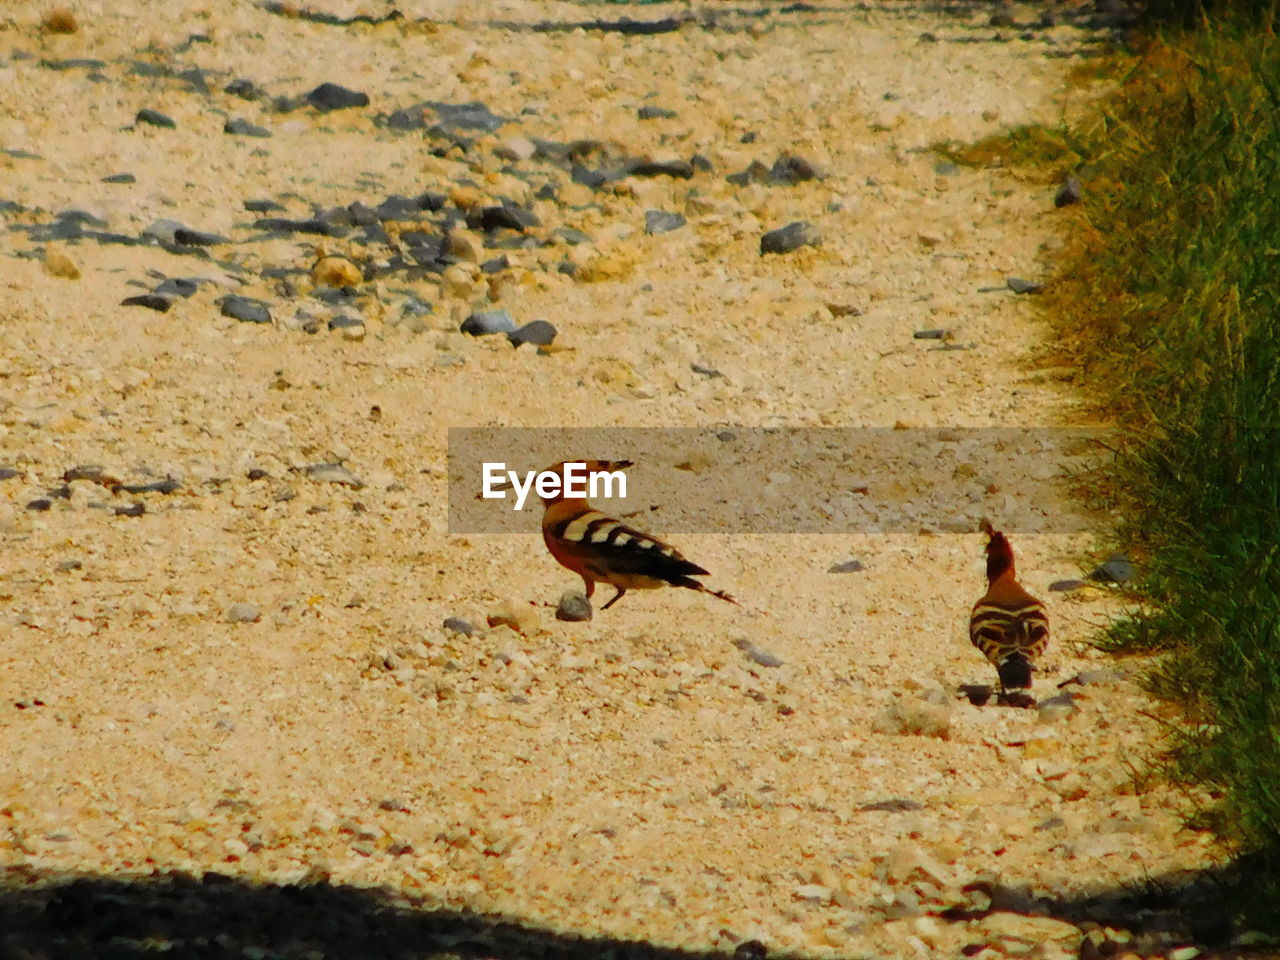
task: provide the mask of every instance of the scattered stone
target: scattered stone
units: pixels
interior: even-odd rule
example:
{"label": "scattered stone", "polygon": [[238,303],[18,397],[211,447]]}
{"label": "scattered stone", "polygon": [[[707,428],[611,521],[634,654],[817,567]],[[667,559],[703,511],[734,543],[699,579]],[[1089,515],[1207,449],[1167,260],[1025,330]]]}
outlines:
{"label": "scattered stone", "polygon": [[545,320],[537,319],[515,330],[507,333],[508,338],[513,346],[518,347],[526,343],[541,347],[550,346],[557,335],[557,331],[553,324]]}
{"label": "scattered stone", "polygon": [[481,336],[495,334],[513,334],[516,330],[516,324],[510,313],[504,309],[499,310],[481,311],[473,313],[464,320],[460,327],[461,332],[473,336]]}
{"label": "scattered stone", "polygon": [[177,278],[166,278],[152,290],[153,294],[174,298],[188,298],[196,293],[199,288],[199,281],[195,279]]}
{"label": "scattered stone", "polygon": [[232,623],[242,623],[257,622],[261,617],[261,612],[257,606],[244,602],[238,602],[231,605],[226,612],[226,621]]}
{"label": "scattered stone", "polygon": [[269,138],[273,136],[271,131],[261,126],[240,118],[234,118],[228,120],[224,125],[224,133],[234,135],[258,138]]}
{"label": "scattered stone", "polygon": [[173,239],[176,244],[184,246],[213,246],[229,243],[228,239],[219,235],[207,232],[192,230],[184,227],[173,230]]}
{"label": "scattered stone", "polygon": [[259,213],[276,212],[287,210],[285,206],[272,199],[257,199],[247,200],[243,202],[243,206],[246,211]]}
{"label": "scattered stone", "polygon": [[117,516],[122,516],[134,518],[145,515],[146,509],[145,504],[140,501],[136,501],[128,506],[117,506],[113,508],[113,513]]}
{"label": "scattered stone", "polygon": [[1016,294],[1033,294],[1041,292],[1044,288],[1043,284],[1012,276],[1005,279],[1007,287]]}
{"label": "scattered stone", "polygon": [[934,737],[945,740],[950,738],[950,712],[946,706],[922,700],[899,699],[888,706],[873,720],[872,729],[880,733]]}
{"label": "scattered stone", "polygon": [[689,367],[693,372],[711,379],[722,378],[724,375],[720,370],[703,365],[696,362],[692,362]]}
{"label": "scattered stone", "polygon": [[1047,589],[1052,592],[1067,592],[1077,590],[1085,585],[1083,581],[1076,579],[1066,579],[1052,582]]}
{"label": "scattered stone", "polygon": [[140,233],[142,237],[154,239],[162,245],[168,246],[176,244],[175,235],[177,231],[186,229],[184,224],[176,220],[161,218],[154,221]]}
{"label": "scattered stone", "polygon": [[321,112],[327,112],[343,109],[369,106],[370,102],[368,95],[362,92],[352,90],[330,82],[324,82],[303,96],[304,101]]}
{"label": "scattered stone", "polygon": [[20,476],[20,472],[14,468],[5,466],[6,467],[0,467],[0,481],[11,479]]}
{"label": "scattered stone", "polygon": [[1137,572],[1136,567],[1124,553],[1115,553],[1111,557],[1088,574],[1087,578],[1096,582],[1109,583],[1125,583],[1135,578]]}
{"label": "scattered stone", "polygon": [[1043,700],[1038,706],[1038,722],[1048,725],[1055,724],[1069,719],[1079,709],[1075,706],[1073,694],[1063,693]]}
{"label": "scattered stone", "polygon": [[850,316],[856,317],[863,315],[863,310],[856,306],[849,304],[845,304],[833,302],[826,302],[824,305],[834,318]]}
{"label": "scattered stone", "polygon": [[341,331],[346,338],[358,340],[362,339],[366,333],[366,325],[360,318],[343,315],[339,315],[329,319],[327,326],[330,331]]}
{"label": "scattered stone", "polygon": [[557,620],[569,622],[581,622],[590,621],[593,616],[593,609],[590,601],[582,591],[574,589],[568,589],[562,594],[555,615]]}
{"label": "scattered stone", "polygon": [[160,312],[168,312],[174,300],[170,297],[155,293],[148,293],[127,297],[121,301],[121,305],[131,305],[142,306]]}
{"label": "scattered stone", "polygon": [[1054,199],[1055,208],[1059,208],[1080,203],[1082,199],[1082,185],[1079,179],[1073,175],[1068,175],[1059,188]]}
{"label": "scattered stone", "polygon": [[77,265],[65,254],[57,250],[47,249],[44,256],[43,267],[45,273],[51,276],[74,280],[81,278],[81,273]]}
{"label": "scattered stone", "polygon": [[998,10],[990,15],[988,22],[990,26],[997,28],[1016,28],[1017,24],[1015,19],[1010,12],[1003,10]]}
{"label": "scattered stone", "polygon": [[945,340],[950,339],[950,331],[944,328],[927,329],[919,330],[913,332],[913,339],[924,340]]}
{"label": "scattered stone", "polygon": [[347,288],[356,286],[363,282],[364,278],[359,268],[349,259],[339,256],[326,256],[317,261],[311,272],[312,284],[334,288]]}
{"label": "scattered stone", "polygon": [[673,119],[678,117],[678,113],[672,110],[652,105],[646,105],[639,108],[637,112],[638,118],[642,120],[667,119]]}
{"label": "scattered stone", "polygon": [[958,164],[948,161],[941,161],[935,164],[934,169],[935,174],[942,176],[955,176],[962,172],[962,168]]}
{"label": "scattered stone", "polygon": [[37,512],[45,512],[52,508],[52,501],[47,498],[38,498],[30,501],[25,504],[25,509]]}
{"label": "scattered stone", "polygon": [[223,88],[225,93],[246,100],[257,100],[263,96],[263,91],[251,80],[247,78],[237,78]]}
{"label": "scattered stone", "polygon": [[907,798],[893,798],[860,805],[857,810],[864,812],[908,812],[924,810],[924,806],[920,802]]}
{"label": "scattered stone", "polygon": [[685,217],[679,213],[656,210],[648,210],[645,214],[645,234],[654,235],[673,231],[686,225],[687,221]]}
{"label": "scattered stone", "polygon": [[531,212],[515,204],[505,203],[506,204],[482,207],[474,218],[468,217],[468,225],[487,231],[502,229],[508,229],[522,232],[541,225],[539,218]]}
{"label": "scattered stone", "polygon": [[1074,684],[1083,686],[1096,685],[1105,685],[1117,683],[1124,679],[1124,675],[1121,671],[1108,668],[1100,668],[1101,669],[1083,671],[1068,679],[1060,682],[1057,686],[1061,689]]}
{"label": "scattered stone", "polygon": [[1168,960],[1194,960],[1201,955],[1201,950],[1193,944],[1173,949],[1167,955]]}
{"label": "scattered stone", "polygon": [[143,108],[137,112],[135,119],[135,124],[145,124],[162,128],[176,129],[176,123],[171,117],[159,111],[149,108]]}
{"label": "scattered stone", "polygon": [[362,489],[366,484],[340,463],[332,462],[330,463],[319,463],[306,465],[303,470],[310,478],[318,482],[342,484],[356,490]]}
{"label": "scattered stone", "polygon": [[101,178],[101,182],[111,184],[132,184],[137,182],[136,176],[131,173],[123,172],[124,173],[114,174]]}
{"label": "scattered stone", "polygon": [[648,177],[666,176],[679,179],[691,179],[694,173],[692,162],[681,160],[656,161],[647,159],[638,159],[631,162],[626,168],[626,173],[633,176]]}
{"label": "scattered stone", "polygon": [[537,632],[541,627],[540,617],[537,610],[527,604],[519,604],[509,601],[498,605],[487,615],[487,622],[489,627],[505,626],[525,636],[529,636]]}
{"label": "scattered stone", "polygon": [[791,155],[785,155],[778,158],[768,172],[767,178],[770,183],[782,185],[793,185],[798,183],[821,179],[824,175],[823,171],[815,164],[803,157]]}
{"label": "scattered stone", "polygon": [[243,322],[258,323],[263,324],[272,322],[272,318],[266,303],[258,299],[237,295],[227,295],[217,301],[222,315]]}
{"label": "scattered stone", "polygon": [[445,619],[442,625],[444,629],[459,634],[470,637],[474,635],[477,631],[476,627],[466,619],[457,617],[450,617]]}
{"label": "scattered stone", "polygon": [[733,645],[743,652],[746,658],[760,666],[768,668],[775,668],[783,665],[783,661],[778,657],[757,647],[745,638],[740,638],[732,641]]}
{"label": "scattered stone", "polygon": [[855,558],[847,561],[837,563],[828,568],[828,573],[834,574],[858,572],[865,570],[864,564]]}
{"label": "scattered stone", "polygon": [[760,254],[782,254],[792,252],[804,246],[819,246],[822,241],[820,232],[806,221],[796,221],[784,227],[767,232],[760,239]]}

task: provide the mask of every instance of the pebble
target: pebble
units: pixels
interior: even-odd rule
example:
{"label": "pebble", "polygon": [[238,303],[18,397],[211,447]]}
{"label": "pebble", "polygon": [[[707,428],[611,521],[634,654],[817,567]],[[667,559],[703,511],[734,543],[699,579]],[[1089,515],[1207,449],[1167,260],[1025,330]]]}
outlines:
{"label": "pebble", "polygon": [[518,347],[526,343],[541,347],[551,345],[557,334],[556,327],[547,320],[538,319],[526,324],[518,329],[507,333],[507,337],[513,346]]}
{"label": "pebble", "polygon": [[1010,277],[1006,278],[1006,286],[1016,294],[1033,294],[1041,292],[1044,288],[1042,284],[1017,277]]}
{"label": "pebble", "polygon": [[365,323],[360,318],[344,315],[339,315],[329,319],[327,326],[330,331],[339,330],[346,338],[356,340],[363,339],[367,331]]}
{"label": "pebble", "polygon": [[101,178],[101,182],[111,184],[132,184],[137,182],[136,176],[131,173],[123,172]]}
{"label": "pebble", "polygon": [[672,110],[652,105],[647,105],[639,108],[637,112],[638,118],[642,120],[667,119],[674,119],[678,117],[678,113]]}
{"label": "pebble", "polygon": [[364,277],[359,268],[349,259],[339,256],[326,256],[317,261],[311,272],[311,278],[314,285],[336,288],[347,288],[356,286],[363,282]]}
{"label": "pebble", "polygon": [[1190,945],[1176,948],[1170,951],[1167,956],[1169,960],[1193,960],[1201,955],[1201,950],[1195,946]]}
{"label": "pebble", "polygon": [[1133,579],[1136,575],[1136,567],[1128,557],[1122,553],[1116,553],[1088,574],[1087,578],[1096,582],[1111,583],[1124,583]]}
{"label": "pebble", "polygon": [[185,227],[181,227],[174,230],[173,239],[175,243],[185,246],[211,246],[229,243],[228,238],[212,233],[192,230]]}
{"label": "pebble", "polygon": [[488,231],[500,229],[508,229],[522,232],[541,225],[540,219],[530,211],[516,204],[506,203],[501,205],[496,205],[483,207],[474,218],[473,224],[469,218],[469,225]]}
{"label": "pebble", "polygon": [[268,138],[273,136],[271,131],[261,126],[240,118],[234,118],[227,121],[224,125],[224,133],[234,135],[261,138]]}
{"label": "pebble", "polygon": [[582,591],[573,589],[568,589],[561,595],[555,615],[557,620],[569,622],[581,622],[590,621],[593,616],[593,609],[590,601]]}
{"label": "pebble", "polygon": [[460,325],[461,332],[473,336],[481,336],[501,333],[510,335],[517,330],[514,319],[508,311],[504,310],[479,311],[471,314]]}
{"label": "pebble", "polygon": [[863,812],[907,812],[924,810],[924,805],[915,800],[907,798],[891,798],[861,805],[857,809]]}
{"label": "pebble", "polygon": [[263,93],[252,80],[245,78],[237,78],[226,85],[223,89],[225,93],[247,100],[261,99]]}
{"label": "pebble", "polygon": [[945,739],[950,738],[950,713],[947,707],[922,700],[896,700],[873,719],[872,729],[881,733],[924,736]]}
{"label": "pebble", "polygon": [[796,221],[786,226],[767,232],[760,238],[760,254],[780,254],[792,252],[804,246],[816,246],[821,244],[822,240],[820,232],[806,221]]}
{"label": "pebble", "polygon": [[174,300],[170,297],[155,293],[148,293],[127,297],[121,301],[121,305],[131,305],[142,306],[160,312],[168,312]]}
{"label": "pebble", "polygon": [[145,124],[157,127],[164,128],[175,129],[176,125],[175,121],[167,115],[159,111],[149,108],[143,108],[137,112],[135,119],[135,124]]}
{"label": "pebble", "polygon": [[343,109],[368,106],[370,102],[369,95],[326,81],[304,95],[304,101],[321,112],[327,112]]}
{"label": "pebble", "polygon": [[836,574],[843,573],[860,572],[865,570],[865,565],[860,561],[856,559],[849,560],[837,563],[828,568],[828,573]]}
{"label": "pebble", "polygon": [[272,199],[266,198],[264,199],[251,199],[243,202],[243,207],[246,211],[262,213],[284,211],[287,207]]}
{"label": "pebble", "polygon": [[356,490],[361,489],[366,485],[342,464],[336,463],[319,463],[306,465],[303,469],[310,478],[318,482],[334,483],[344,485]]}
{"label": "pebble", "polygon": [[655,161],[647,159],[638,159],[631,162],[626,168],[626,173],[634,176],[647,177],[667,176],[679,179],[691,179],[695,170],[691,162],[682,160]]}
{"label": "pebble", "polygon": [[541,625],[541,619],[536,609],[527,604],[508,601],[494,607],[487,616],[487,624],[491,627],[505,626],[527,637],[538,631]]}
{"label": "pebble", "polygon": [[227,295],[217,301],[222,315],[239,321],[264,324],[272,322],[272,318],[266,303],[258,299],[237,295]]}
{"label": "pebble", "polygon": [[913,335],[913,339],[926,340],[944,340],[949,339],[950,334],[948,329],[942,328],[934,328],[914,331]]}
{"label": "pebble", "polygon": [[252,604],[243,602],[238,602],[231,605],[226,612],[226,621],[232,623],[238,623],[257,622],[261,617],[261,613],[258,607]]}
{"label": "pebble", "polygon": [[1082,185],[1079,179],[1073,175],[1069,175],[1060,186],[1054,198],[1054,204],[1057,209],[1082,202]]}
{"label": "pebble", "polygon": [[77,265],[66,254],[48,248],[45,253],[43,264],[44,272],[51,276],[74,280],[80,278],[81,273]]}
{"label": "pebble", "polygon": [[785,185],[792,185],[822,178],[825,174],[818,166],[804,157],[791,155],[785,155],[778,158],[768,172],[767,178],[770,183]]}
{"label": "pebble", "polygon": [[444,620],[442,625],[444,629],[459,634],[466,636],[472,636],[477,632],[477,628],[469,621],[463,618],[457,617],[449,617]]}
{"label": "pebble", "polygon": [[645,234],[654,235],[673,231],[685,226],[687,222],[686,218],[679,213],[656,210],[648,210],[645,214]]}
{"label": "pebble", "polygon": [[38,498],[30,501],[25,504],[25,509],[38,512],[48,511],[52,506],[52,500],[45,498]]}
{"label": "pebble", "polygon": [[177,231],[186,229],[184,224],[178,221],[166,218],[161,218],[154,221],[140,233],[142,237],[153,239],[163,245],[171,245],[175,243],[175,235]]}
{"label": "pebble", "polygon": [[1049,725],[1061,722],[1070,718],[1079,709],[1075,706],[1073,694],[1063,693],[1043,700],[1038,707],[1038,722]]}
{"label": "pebble", "polygon": [[195,279],[179,278],[166,278],[153,289],[152,293],[163,296],[172,297],[187,298],[195,294],[199,288],[199,281]]}
{"label": "pebble", "polygon": [[137,501],[126,506],[117,506],[113,508],[113,515],[131,517],[139,517],[144,515],[146,511],[145,504],[139,501]]}
{"label": "pebble", "polygon": [[740,638],[732,641],[734,646],[741,650],[746,658],[760,666],[768,668],[776,668],[783,665],[783,661],[778,657],[757,647],[745,638]]}
{"label": "pebble", "polygon": [[1067,592],[1077,590],[1085,585],[1083,581],[1076,579],[1066,579],[1051,582],[1047,590],[1054,592]]}

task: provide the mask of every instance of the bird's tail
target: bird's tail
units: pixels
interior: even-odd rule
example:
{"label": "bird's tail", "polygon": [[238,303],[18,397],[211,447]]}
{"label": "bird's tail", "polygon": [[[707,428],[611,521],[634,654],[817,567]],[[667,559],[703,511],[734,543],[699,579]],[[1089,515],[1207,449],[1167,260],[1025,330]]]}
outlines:
{"label": "bird's tail", "polygon": [[1032,685],[1031,675],[1032,669],[1030,660],[1021,652],[1013,652],[998,664],[997,669],[1001,685],[1004,690],[1030,689]]}

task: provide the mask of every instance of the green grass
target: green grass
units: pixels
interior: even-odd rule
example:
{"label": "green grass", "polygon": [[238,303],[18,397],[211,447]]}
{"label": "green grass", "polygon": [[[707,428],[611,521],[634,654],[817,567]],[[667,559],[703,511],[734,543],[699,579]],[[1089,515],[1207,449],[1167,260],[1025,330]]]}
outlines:
{"label": "green grass", "polygon": [[1152,39],[1135,55],[1114,61],[1120,87],[1092,124],[1056,140],[1072,150],[1056,158],[1044,147],[1022,151],[1048,166],[1090,160],[1086,203],[1073,212],[1076,249],[1062,277],[1044,299],[1100,408],[1129,429],[1129,440],[1105,484],[1128,518],[1119,534],[1145,561],[1138,613],[1114,627],[1105,643],[1116,650],[1163,651],[1151,687],[1185,707],[1187,731],[1171,735],[1170,772],[1213,798],[1199,816],[1249,863],[1250,879],[1240,903],[1251,924],[1280,930],[1280,725],[1280,46],[1272,32],[1273,19],[1261,4],[1217,4],[1206,19],[1201,5],[1168,1],[1161,11],[1196,28]]}

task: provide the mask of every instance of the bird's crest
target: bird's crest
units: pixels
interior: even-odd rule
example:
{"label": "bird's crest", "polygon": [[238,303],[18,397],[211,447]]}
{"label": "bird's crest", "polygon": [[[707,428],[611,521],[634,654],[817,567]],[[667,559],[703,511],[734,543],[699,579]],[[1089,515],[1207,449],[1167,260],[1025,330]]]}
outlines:
{"label": "bird's crest", "polygon": [[987,557],[987,580],[992,583],[1004,576],[1015,577],[1015,571],[1014,555],[1011,546],[1003,533],[996,531],[989,521],[982,521],[982,531],[988,535],[989,539],[985,549]]}

